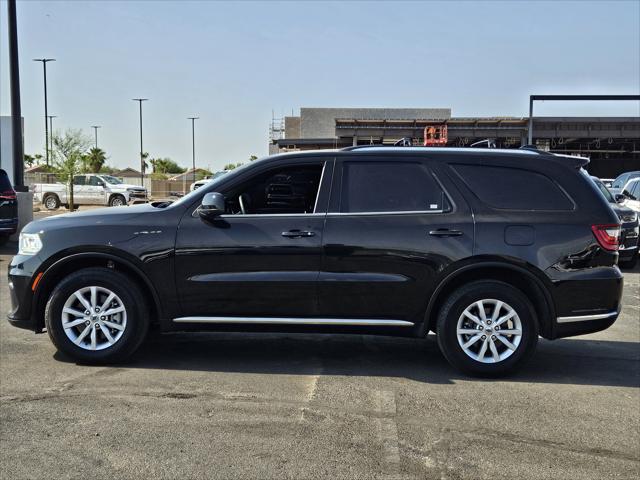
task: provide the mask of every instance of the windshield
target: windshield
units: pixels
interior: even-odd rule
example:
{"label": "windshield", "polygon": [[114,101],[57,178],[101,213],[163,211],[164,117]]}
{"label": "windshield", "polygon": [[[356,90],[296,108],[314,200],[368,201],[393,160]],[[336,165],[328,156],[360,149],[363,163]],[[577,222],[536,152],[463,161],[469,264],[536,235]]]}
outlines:
{"label": "windshield", "polygon": [[119,179],[115,177],[107,175],[102,175],[104,176],[101,176],[104,180],[110,184],[120,184],[124,183]]}
{"label": "windshield", "polygon": [[594,180],[595,183],[607,200],[607,201],[611,203],[615,203],[615,199],[611,193],[603,183],[599,180]]}

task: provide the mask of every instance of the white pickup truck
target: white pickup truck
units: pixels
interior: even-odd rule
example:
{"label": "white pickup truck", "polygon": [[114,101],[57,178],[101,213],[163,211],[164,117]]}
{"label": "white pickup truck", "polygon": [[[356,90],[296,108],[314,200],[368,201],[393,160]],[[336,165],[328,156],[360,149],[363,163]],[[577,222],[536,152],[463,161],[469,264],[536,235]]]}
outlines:
{"label": "white pickup truck", "polygon": [[[119,179],[110,175],[96,174],[82,174],[74,176],[73,205],[90,205],[121,206],[136,203],[144,203],[148,201],[147,189],[141,186],[125,184]],[[49,210],[54,210],[63,205],[68,205],[68,185],[61,183],[51,184],[34,184],[34,200],[41,202]]]}

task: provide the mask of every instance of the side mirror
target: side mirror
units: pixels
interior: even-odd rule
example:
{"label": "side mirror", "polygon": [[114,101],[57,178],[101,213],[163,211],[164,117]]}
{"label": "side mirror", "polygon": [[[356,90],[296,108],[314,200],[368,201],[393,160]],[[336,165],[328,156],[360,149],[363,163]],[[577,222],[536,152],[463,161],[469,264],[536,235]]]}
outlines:
{"label": "side mirror", "polygon": [[632,200],[636,200],[636,197],[633,195],[627,190],[623,190],[622,194],[623,196],[624,197]]}
{"label": "side mirror", "polygon": [[621,203],[625,201],[626,197],[624,194],[623,194],[617,193],[614,198],[617,203]]}
{"label": "side mirror", "polygon": [[101,181],[98,181],[97,184],[97,186],[104,187],[105,187],[105,183]]}
{"label": "side mirror", "polygon": [[199,214],[202,218],[210,219],[222,215],[225,211],[225,200],[224,196],[220,193],[216,192],[212,192],[204,195],[200,206],[198,210]]}

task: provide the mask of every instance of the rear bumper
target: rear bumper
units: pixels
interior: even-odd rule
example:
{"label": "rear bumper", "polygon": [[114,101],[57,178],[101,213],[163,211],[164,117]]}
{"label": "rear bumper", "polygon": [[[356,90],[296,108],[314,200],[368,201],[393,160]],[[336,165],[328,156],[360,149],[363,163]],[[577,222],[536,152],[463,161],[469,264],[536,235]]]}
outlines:
{"label": "rear bumper", "polygon": [[563,272],[553,281],[553,296],[556,307],[556,317],[553,327],[552,338],[558,338],[591,333],[606,329],[615,322],[621,310],[621,301],[623,289],[623,276],[618,266],[590,268]]}
{"label": "rear bumper", "polygon": [[618,318],[620,310],[596,314],[574,316],[560,317],[556,318],[556,338],[566,337],[586,334],[604,330],[611,326]]}
{"label": "rear bumper", "polygon": [[0,234],[7,234],[11,235],[17,231],[18,222],[18,218],[0,219]]}

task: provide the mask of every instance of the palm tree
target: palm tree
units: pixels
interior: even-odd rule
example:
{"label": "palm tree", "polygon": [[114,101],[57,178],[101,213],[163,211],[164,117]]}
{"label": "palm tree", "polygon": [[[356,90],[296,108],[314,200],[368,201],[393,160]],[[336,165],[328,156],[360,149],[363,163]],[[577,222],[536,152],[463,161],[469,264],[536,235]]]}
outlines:
{"label": "palm tree", "polygon": [[102,149],[95,147],[90,149],[89,153],[86,156],[86,162],[88,167],[92,173],[98,173],[104,165],[107,159],[106,154]]}

